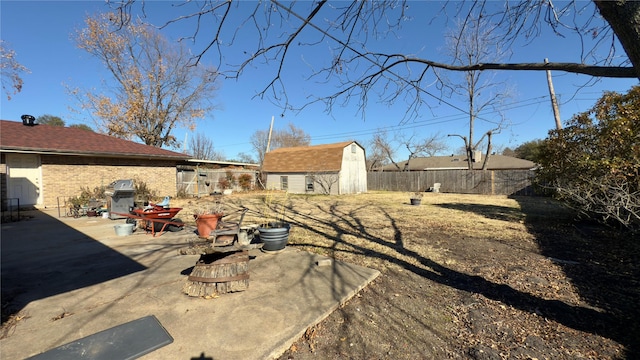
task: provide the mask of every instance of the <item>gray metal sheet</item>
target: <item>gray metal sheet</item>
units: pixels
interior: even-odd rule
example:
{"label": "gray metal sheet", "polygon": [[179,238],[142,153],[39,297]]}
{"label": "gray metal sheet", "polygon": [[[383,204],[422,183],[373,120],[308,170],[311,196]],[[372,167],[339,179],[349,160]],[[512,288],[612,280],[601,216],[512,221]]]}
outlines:
{"label": "gray metal sheet", "polygon": [[29,358],[33,360],[83,359],[102,360],[135,359],[173,342],[173,339],[160,323],[155,316],[151,315],[133,321],[116,326],[58,347]]}

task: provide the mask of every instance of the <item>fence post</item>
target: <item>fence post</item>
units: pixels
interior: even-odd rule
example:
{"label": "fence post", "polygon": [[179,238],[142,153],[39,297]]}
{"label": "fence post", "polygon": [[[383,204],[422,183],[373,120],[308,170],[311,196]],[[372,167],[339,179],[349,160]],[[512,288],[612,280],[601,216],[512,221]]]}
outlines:
{"label": "fence post", "polygon": [[495,183],[494,170],[491,170],[490,178],[491,180],[491,195],[495,195]]}

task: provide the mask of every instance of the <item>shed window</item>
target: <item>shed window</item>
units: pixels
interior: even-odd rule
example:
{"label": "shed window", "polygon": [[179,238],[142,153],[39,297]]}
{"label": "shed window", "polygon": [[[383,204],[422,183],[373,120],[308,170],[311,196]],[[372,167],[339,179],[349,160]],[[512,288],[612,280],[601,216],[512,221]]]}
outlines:
{"label": "shed window", "polygon": [[305,179],[305,184],[306,182],[305,188],[307,192],[313,192],[314,190],[314,181],[312,176],[306,176]]}
{"label": "shed window", "polygon": [[283,190],[288,190],[288,176],[281,176],[280,179],[280,189]]}
{"label": "shed window", "polygon": [[355,144],[352,144],[351,147],[351,153],[355,154],[357,149]]}

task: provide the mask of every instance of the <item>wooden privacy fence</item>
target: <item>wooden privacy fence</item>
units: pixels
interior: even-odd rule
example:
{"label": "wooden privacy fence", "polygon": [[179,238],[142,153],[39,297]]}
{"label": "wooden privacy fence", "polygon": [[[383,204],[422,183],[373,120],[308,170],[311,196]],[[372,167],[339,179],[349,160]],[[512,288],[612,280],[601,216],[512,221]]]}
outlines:
{"label": "wooden privacy fence", "polygon": [[453,193],[497,195],[535,195],[531,185],[535,172],[530,170],[428,170],[426,171],[394,172],[367,172],[368,190],[421,192],[433,187],[435,183],[441,183],[440,192]]}
{"label": "wooden privacy fence", "polygon": [[179,192],[182,192],[186,195],[199,196],[204,195],[208,195],[215,192],[221,192],[225,189],[220,188],[220,180],[227,178],[227,174],[232,174],[235,180],[235,184],[231,184],[230,190],[242,190],[238,182],[240,176],[246,174],[251,175],[250,188],[254,188],[256,184],[256,171],[247,169],[212,169],[200,168],[198,169],[179,169],[177,173],[177,187]]}

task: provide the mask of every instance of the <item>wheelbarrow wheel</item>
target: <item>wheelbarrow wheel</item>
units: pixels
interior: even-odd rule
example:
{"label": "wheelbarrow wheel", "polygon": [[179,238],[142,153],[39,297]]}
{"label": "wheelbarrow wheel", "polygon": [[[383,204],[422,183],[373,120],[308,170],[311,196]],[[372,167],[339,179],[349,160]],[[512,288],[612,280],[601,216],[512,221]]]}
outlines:
{"label": "wheelbarrow wheel", "polygon": [[153,222],[149,221],[148,226],[149,228],[153,227],[153,229],[155,232],[159,232],[163,231],[163,227],[165,228],[164,230],[168,230],[168,227],[171,225],[167,225],[166,228],[164,223],[157,222]]}
{"label": "wheelbarrow wheel", "polygon": [[[183,226],[182,226],[170,224],[168,226],[168,230],[172,232],[182,231],[181,230],[183,229]],[[184,223],[181,219],[177,218],[175,218],[170,221],[174,222],[184,224]]]}

